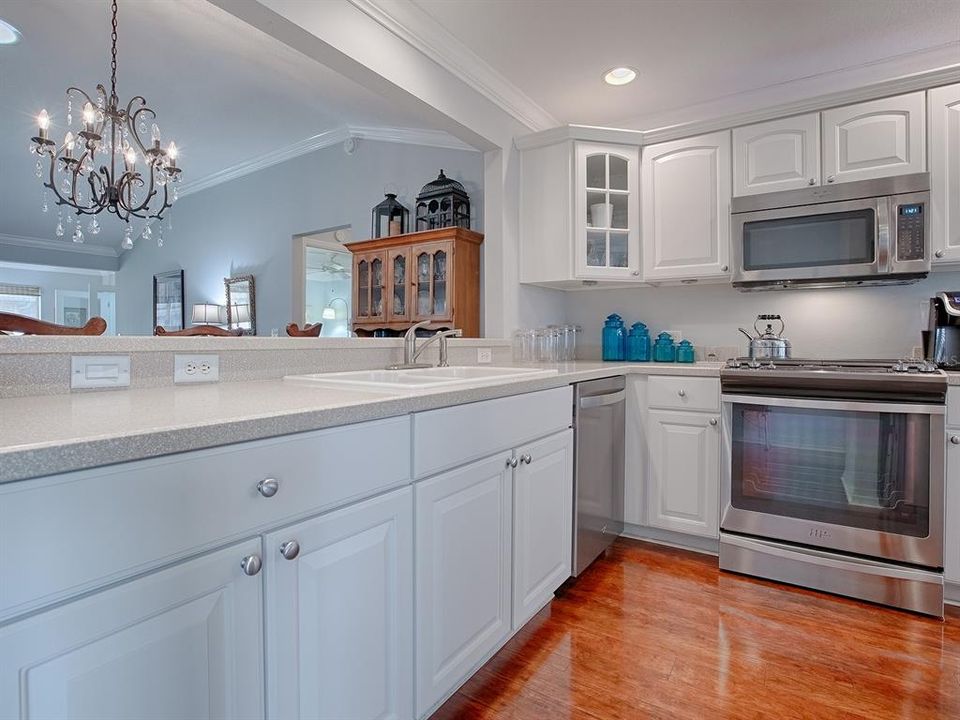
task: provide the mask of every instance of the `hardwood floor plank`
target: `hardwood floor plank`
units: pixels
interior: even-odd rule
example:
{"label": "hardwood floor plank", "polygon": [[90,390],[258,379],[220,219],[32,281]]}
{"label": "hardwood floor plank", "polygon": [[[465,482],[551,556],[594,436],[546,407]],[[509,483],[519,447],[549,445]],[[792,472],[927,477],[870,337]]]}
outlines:
{"label": "hardwood floor plank", "polygon": [[432,716],[432,720],[555,720],[883,720],[960,718],[960,612],[951,609],[945,622],[856,601],[719,571],[716,558],[622,538],[578,580],[562,588],[555,599]]}

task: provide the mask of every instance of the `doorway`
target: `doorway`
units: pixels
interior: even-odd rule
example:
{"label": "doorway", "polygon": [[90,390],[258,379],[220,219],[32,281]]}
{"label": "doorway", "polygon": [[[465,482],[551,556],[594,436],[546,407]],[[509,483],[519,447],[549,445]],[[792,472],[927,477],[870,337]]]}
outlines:
{"label": "doorway", "polygon": [[297,236],[294,239],[294,265],[293,269],[294,313],[296,320],[302,324],[323,323],[321,337],[347,337],[351,335],[352,253],[342,245],[351,240],[350,226]]}

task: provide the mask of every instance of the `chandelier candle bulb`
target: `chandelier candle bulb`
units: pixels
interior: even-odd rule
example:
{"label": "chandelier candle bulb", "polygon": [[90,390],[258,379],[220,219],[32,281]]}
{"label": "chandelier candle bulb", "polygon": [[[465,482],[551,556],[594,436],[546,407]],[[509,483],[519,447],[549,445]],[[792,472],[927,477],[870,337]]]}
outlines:
{"label": "chandelier candle bulb", "polygon": [[178,148],[172,140],[169,144],[167,151],[167,155],[169,162],[169,168],[176,168],[176,162],[178,155]]}
{"label": "chandelier candle bulb", "polygon": [[71,159],[75,145],[75,140],[72,132],[68,131],[64,139],[64,154],[66,159]]}
{"label": "chandelier candle bulb", "polygon": [[88,133],[93,132],[93,127],[96,119],[96,115],[93,104],[89,101],[84,104],[82,113],[85,129]]}
{"label": "chandelier candle bulb", "polygon": [[44,140],[46,140],[50,122],[50,118],[46,110],[42,109],[38,116],[37,120],[39,129],[39,137]]}

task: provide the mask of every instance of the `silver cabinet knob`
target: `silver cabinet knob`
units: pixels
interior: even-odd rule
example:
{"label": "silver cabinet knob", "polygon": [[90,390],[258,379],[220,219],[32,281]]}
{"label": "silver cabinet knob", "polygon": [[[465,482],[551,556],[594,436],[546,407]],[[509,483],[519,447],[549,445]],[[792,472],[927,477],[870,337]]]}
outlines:
{"label": "silver cabinet knob", "polygon": [[960,444],[960,436],[956,435],[952,435],[950,438],[950,442],[953,444]]}
{"label": "silver cabinet knob", "polygon": [[721,266],[721,270],[722,272],[726,272],[729,270],[729,266],[725,264]]}
{"label": "silver cabinet knob", "polygon": [[944,257],[944,253],[945,254],[943,250],[938,250],[934,253],[936,258],[940,258]]}
{"label": "silver cabinet knob", "polygon": [[260,481],[257,485],[257,490],[263,497],[268,498],[273,497],[279,491],[279,481],[273,478],[267,478]]}
{"label": "silver cabinet knob", "polygon": [[516,457],[511,457],[506,460],[506,466],[512,468],[516,468],[519,462]]}
{"label": "silver cabinet knob", "polygon": [[520,458],[520,461],[528,465],[532,463],[532,459],[531,455],[527,454],[523,454]]}
{"label": "silver cabinet knob", "polygon": [[716,418],[712,418],[709,420],[709,424],[712,426],[716,426],[718,423],[718,419]]}
{"label": "silver cabinet knob", "polygon": [[829,183],[833,183],[835,179],[835,176],[831,175],[827,177],[827,182]]}
{"label": "silver cabinet knob", "polygon": [[631,272],[632,277],[633,276],[638,276],[640,275],[640,271],[639,270],[635,270]]}
{"label": "silver cabinet knob", "polygon": [[814,178],[810,178],[808,182],[808,185],[812,186],[816,184],[816,179]]}
{"label": "silver cabinet knob", "polygon": [[280,545],[279,549],[282,556],[288,560],[292,560],[296,558],[300,551],[299,543],[295,540],[290,540]]}
{"label": "silver cabinet knob", "polygon": [[262,565],[261,558],[257,555],[248,555],[242,559],[240,564],[244,573],[249,576],[255,576],[260,572]]}
{"label": "silver cabinet knob", "polygon": [[685,397],[686,395],[686,393],[684,389],[680,389],[678,392],[678,396],[681,397]]}

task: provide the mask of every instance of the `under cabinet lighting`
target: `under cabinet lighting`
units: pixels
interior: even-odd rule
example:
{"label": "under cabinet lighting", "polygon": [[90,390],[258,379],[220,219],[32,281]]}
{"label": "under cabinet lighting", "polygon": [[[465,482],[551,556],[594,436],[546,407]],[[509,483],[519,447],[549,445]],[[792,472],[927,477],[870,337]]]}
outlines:
{"label": "under cabinet lighting", "polygon": [[603,79],[607,84],[616,86],[625,85],[636,79],[637,75],[637,71],[629,67],[617,67],[610,70],[604,74]]}

